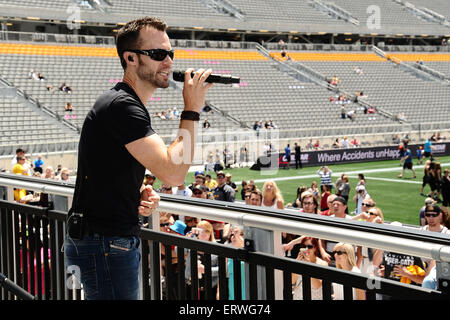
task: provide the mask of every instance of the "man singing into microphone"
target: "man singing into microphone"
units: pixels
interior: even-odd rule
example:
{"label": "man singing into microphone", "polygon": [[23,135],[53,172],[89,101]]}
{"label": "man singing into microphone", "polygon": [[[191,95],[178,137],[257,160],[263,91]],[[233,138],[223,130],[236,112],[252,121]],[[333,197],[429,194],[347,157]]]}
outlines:
{"label": "man singing into microphone", "polygon": [[[213,84],[205,84],[205,79],[211,74],[211,70],[198,69],[191,78],[192,68],[186,70],[183,94],[185,107],[181,115],[178,136],[168,148],[152,128],[150,117],[145,105],[157,88],[167,88],[174,56],[168,36],[166,23],[158,18],[146,17],[129,22],[118,31],[116,46],[124,72],[123,81],[100,96],[87,116],[82,128],[79,145],[77,178],[73,201],[68,220],[68,232],[65,243],[66,264],[70,270],[80,270],[81,278],[86,299],[139,299],[140,242],[138,236],[140,231],[139,214],[147,217],[158,204],[159,197],[150,186],[141,188],[146,168],[165,184],[174,186],[182,184],[192,160],[200,112],[204,104],[207,91]],[[102,171],[97,169],[99,158],[103,165]],[[105,174],[110,174],[106,181]]]}

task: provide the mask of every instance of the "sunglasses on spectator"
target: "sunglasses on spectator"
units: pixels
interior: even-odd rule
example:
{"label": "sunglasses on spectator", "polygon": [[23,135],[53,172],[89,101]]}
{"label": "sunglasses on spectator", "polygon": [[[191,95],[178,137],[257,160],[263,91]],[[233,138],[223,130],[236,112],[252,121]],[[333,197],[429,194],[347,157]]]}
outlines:
{"label": "sunglasses on spectator", "polygon": [[370,215],[373,216],[371,215],[377,216],[379,215],[373,212],[369,212],[369,216]]}
{"label": "sunglasses on spectator", "polygon": [[337,254],[339,256],[343,254],[346,254],[346,252],[340,251],[334,251],[332,252],[334,256],[335,255]]}
{"label": "sunglasses on spectator", "polygon": [[162,61],[166,58],[167,54],[173,61],[174,57],[174,50],[156,49],[151,49],[149,50],[125,50],[127,51],[145,55],[149,56],[152,60],[158,61]]}
{"label": "sunglasses on spectator", "polygon": [[305,245],[305,248],[309,249],[313,249],[314,247],[314,245]]}
{"label": "sunglasses on spectator", "polygon": [[170,223],[168,222],[166,223],[160,223],[160,227],[165,227],[170,226]]}
{"label": "sunglasses on spectator", "polygon": [[367,203],[362,203],[363,206],[371,207],[375,206],[374,205]]}
{"label": "sunglasses on spectator", "polygon": [[198,192],[193,192],[194,195],[201,195],[204,193],[200,191]]}
{"label": "sunglasses on spectator", "polygon": [[427,217],[438,217],[440,213],[430,212],[426,212],[425,215]]}

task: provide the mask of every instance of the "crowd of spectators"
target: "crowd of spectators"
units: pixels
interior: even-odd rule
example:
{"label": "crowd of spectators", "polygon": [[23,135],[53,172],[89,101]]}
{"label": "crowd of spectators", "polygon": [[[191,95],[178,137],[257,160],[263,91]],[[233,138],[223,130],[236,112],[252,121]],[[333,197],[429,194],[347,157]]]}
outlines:
{"label": "crowd of spectators", "polygon": [[175,107],[164,110],[160,112],[156,112],[155,115],[155,117],[160,119],[163,120],[179,120],[181,113],[177,108],[175,105]]}
{"label": "crowd of spectators", "polygon": [[[45,166],[45,162],[42,155],[37,155],[34,161],[27,155],[23,148],[16,149],[16,154],[11,161],[11,168],[10,173],[37,178],[47,179],[60,181],[68,183],[74,182],[74,177],[70,177],[71,173],[69,169],[59,164],[56,169],[49,165]],[[43,192],[39,192],[23,189],[16,188],[14,191],[14,200],[20,203],[32,205],[38,205],[48,207],[58,207],[59,210],[67,210],[67,201],[61,206],[61,201],[62,197],[58,196],[49,196]],[[7,172],[9,171],[5,170],[3,171]]]}
{"label": "crowd of spectators", "polygon": [[[203,172],[196,172],[194,181],[184,188],[192,190],[186,196],[230,202],[238,201],[246,205],[278,209],[286,208],[300,214],[311,214],[383,224],[385,223],[383,213],[370,194],[364,174],[360,174],[356,186],[351,187],[347,174],[343,174],[333,183],[332,172],[326,165],[316,171],[321,182],[312,181],[311,186],[300,186],[297,190],[297,197],[291,202],[285,202],[282,194],[275,181],[266,181],[260,191],[253,180],[242,181],[239,188],[231,179],[231,174],[218,171],[215,178],[208,177],[209,184]],[[434,261],[388,251],[304,236],[286,233],[282,233],[282,244],[286,257],[370,276],[375,276],[420,286],[435,287],[436,281]],[[212,241],[243,248],[243,227],[223,222],[191,217],[171,215],[171,223],[168,228],[179,230],[178,235],[193,237],[206,241]],[[447,209],[443,206],[439,206],[434,199],[427,198],[425,206],[421,210],[421,230],[449,233],[450,219]],[[200,252],[198,259],[199,291],[197,299],[202,299],[204,295],[204,258]],[[292,290],[294,299],[301,299],[303,292],[302,276],[294,274],[292,278]],[[312,299],[322,299],[322,279],[309,278]],[[218,267],[216,263],[217,257],[211,256],[211,263],[214,291],[220,299],[217,278]],[[232,265],[232,260],[227,258],[227,272],[229,286],[226,290],[229,299],[233,299]],[[343,286],[335,283],[332,286],[332,297],[336,300],[343,299]],[[163,185],[159,191],[163,193],[179,194],[180,187],[176,188],[167,187]],[[353,289],[353,298],[360,300],[365,299],[365,290]],[[356,211],[348,213],[348,201],[355,201]],[[191,284],[190,266],[185,275],[187,287]],[[389,296],[377,295],[377,299],[390,299]],[[245,275],[245,268],[241,268],[241,280]],[[242,291],[245,292],[245,282],[242,282]],[[392,225],[400,225],[397,221]]]}
{"label": "crowd of spectators", "polygon": [[263,120],[255,121],[255,122],[252,129],[258,132],[261,130],[268,130],[275,129],[278,127],[274,124],[273,120],[265,120],[263,125]]}
{"label": "crowd of spectators", "polygon": [[[219,201],[232,202],[238,201],[248,206],[282,209],[286,208],[298,214],[316,214],[321,216],[355,220],[381,224],[385,223],[382,211],[370,194],[370,189],[363,174],[359,174],[356,186],[350,185],[348,176],[344,173],[333,183],[333,171],[325,165],[316,170],[321,182],[312,181],[311,186],[298,186],[296,198],[291,202],[286,202],[275,181],[271,180],[265,182],[260,191],[254,180],[242,181],[239,186],[232,179],[232,175],[221,170],[215,170],[215,174],[205,171],[195,171],[194,181],[174,187],[163,184],[156,190],[161,193]],[[431,259],[423,259],[404,254],[300,235],[282,233],[282,246],[286,256],[293,259],[371,276],[376,276],[424,287],[436,289],[436,262]],[[244,227],[225,222],[160,212],[160,231],[210,242],[219,243],[240,248],[244,246]],[[446,189],[440,189],[440,193],[444,198],[443,206],[439,206],[435,193],[425,200],[425,204],[420,211],[420,220],[421,230],[434,232],[449,233],[450,217],[448,209],[450,177],[447,168],[441,180]],[[50,166],[46,166],[42,156],[38,156],[34,161],[26,158],[24,149],[18,149],[11,163],[13,173],[47,179],[69,181],[70,171],[59,166],[56,171]],[[210,265],[214,292],[219,300],[221,291],[218,282],[218,256],[211,255],[211,261],[205,261],[210,257],[201,252],[197,252],[198,290],[197,296],[191,296],[192,277],[191,270],[191,253],[185,249],[186,266],[184,276],[189,299],[205,299],[205,265]],[[17,189],[14,193],[15,200],[22,203],[37,204],[42,205],[42,194]],[[233,259],[226,259],[228,285],[225,291],[228,299],[234,299],[234,274]],[[303,291],[303,280],[301,275],[294,274],[292,278],[292,290],[294,299],[302,299]],[[309,278],[312,299],[322,300],[322,279]],[[175,273],[174,282],[178,279],[178,259],[176,247],[172,246],[172,262],[170,268]],[[332,283],[332,297],[336,300],[344,299],[342,285]],[[151,172],[147,170],[142,184],[154,186],[157,179]],[[161,251],[162,275],[165,279],[167,271],[165,256],[167,248],[162,247]],[[426,163],[427,173],[432,166],[435,171],[427,175],[436,175],[438,163],[428,159]],[[245,269],[243,261],[240,266],[242,291],[245,296]],[[365,299],[365,290],[353,289],[353,298],[360,300]],[[173,292],[162,291],[171,298],[178,297],[177,285],[172,285]],[[357,209],[353,212],[348,211],[348,201],[354,201]],[[148,226],[149,221],[142,218],[143,226]],[[390,299],[390,297],[379,295],[378,299]],[[168,285],[163,280],[163,289]],[[434,134],[433,139],[440,135]]]}
{"label": "crowd of spectators", "polygon": [[[73,88],[64,82],[62,82],[59,86],[55,86],[51,84],[47,83],[45,86],[46,90],[50,93],[54,93],[57,88],[58,93],[59,92],[65,93],[70,95],[74,91]],[[43,72],[36,71],[32,69],[28,74],[27,78],[33,80],[43,82],[47,82],[47,78],[41,73]],[[68,120],[69,119],[76,119],[76,115],[74,114],[73,113],[73,107],[71,103],[72,102],[67,102],[64,108],[65,115],[64,118]]]}

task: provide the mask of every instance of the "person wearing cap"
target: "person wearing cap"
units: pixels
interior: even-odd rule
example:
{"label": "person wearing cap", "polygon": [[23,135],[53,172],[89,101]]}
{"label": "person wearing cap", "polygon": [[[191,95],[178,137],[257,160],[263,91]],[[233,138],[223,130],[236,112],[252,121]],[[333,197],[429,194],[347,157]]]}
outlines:
{"label": "person wearing cap", "polygon": [[231,180],[232,175],[230,173],[226,173],[225,177],[226,179],[226,184],[227,184],[232,187],[235,192],[239,192],[238,191],[237,185]]}
{"label": "person wearing cap", "polygon": [[420,226],[422,227],[426,225],[427,223],[427,221],[425,217],[425,210],[428,205],[432,205],[436,203],[436,201],[430,197],[427,197],[425,200],[425,204],[420,210],[419,214],[419,218]]}
{"label": "person wearing cap", "polygon": [[155,181],[156,181],[156,176],[154,175],[147,169],[144,176],[144,186],[150,185],[153,186]]}
{"label": "person wearing cap", "polygon": [[222,171],[218,171],[217,174],[217,180],[218,184],[212,191],[214,199],[217,200],[225,201],[230,202],[234,202],[235,200],[235,191],[232,187],[227,184],[226,185],[225,173]]}
{"label": "person wearing cap", "polygon": [[[449,222],[448,211],[445,209],[435,204],[427,204],[426,207],[424,216],[426,217],[427,224],[419,229],[427,231],[436,232],[446,234],[450,234],[450,230],[448,228],[445,224]],[[422,283],[422,287],[433,289],[437,289],[436,265],[436,261],[431,259],[423,258],[422,259],[427,266],[426,275]]]}
{"label": "person wearing cap", "polygon": [[425,205],[425,211],[424,215],[427,221],[426,225],[421,227],[421,230],[436,232],[447,234],[450,234],[449,229],[444,225],[448,220],[448,210],[443,208],[434,203]]}
{"label": "person wearing cap", "polygon": [[195,170],[194,177],[196,177],[198,175],[204,175],[204,172],[199,170],[197,170],[196,172]]}
{"label": "person wearing cap", "polygon": [[195,186],[199,186],[197,185],[204,186],[205,184],[205,178],[202,172],[196,172],[195,177],[195,181],[188,186],[188,188],[192,191],[194,190]]}
{"label": "person wearing cap", "polygon": [[193,189],[192,193],[192,197],[203,199],[207,199],[207,188],[204,186],[200,185],[196,185]]}

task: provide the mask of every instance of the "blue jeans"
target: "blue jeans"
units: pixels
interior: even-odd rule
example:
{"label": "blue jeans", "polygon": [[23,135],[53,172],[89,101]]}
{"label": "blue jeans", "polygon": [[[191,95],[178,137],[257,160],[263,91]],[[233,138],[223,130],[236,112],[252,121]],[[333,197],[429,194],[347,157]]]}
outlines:
{"label": "blue jeans", "polygon": [[92,236],[86,236],[81,240],[73,240],[67,234],[64,246],[66,266],[72,271],[75,266],[80,272],[81,280],[86,300],[135,300],[139,299],[139,278],[141,262],[141,255],[139,249],[140,239],[136,237],[107,237],[96,234]]}

